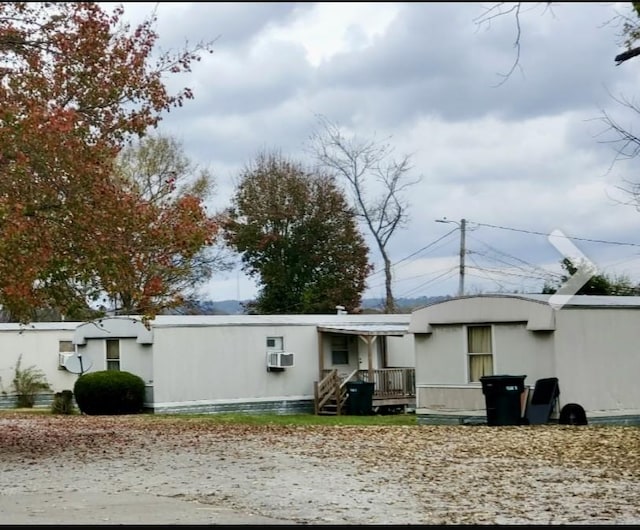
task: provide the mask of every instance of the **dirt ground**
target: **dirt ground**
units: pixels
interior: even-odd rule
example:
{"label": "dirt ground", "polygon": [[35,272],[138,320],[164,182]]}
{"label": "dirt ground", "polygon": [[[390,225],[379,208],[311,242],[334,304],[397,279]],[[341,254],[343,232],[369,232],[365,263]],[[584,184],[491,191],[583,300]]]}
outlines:
{"label": "dirt ground", "polygon": [[7,413],[0,414],[0,523],[5,524],[443,524],[640,524],[640,428],[553,425],[508,427],[470,426],[363,427],[301,427],[225,425],[157,416],[66,416]]}

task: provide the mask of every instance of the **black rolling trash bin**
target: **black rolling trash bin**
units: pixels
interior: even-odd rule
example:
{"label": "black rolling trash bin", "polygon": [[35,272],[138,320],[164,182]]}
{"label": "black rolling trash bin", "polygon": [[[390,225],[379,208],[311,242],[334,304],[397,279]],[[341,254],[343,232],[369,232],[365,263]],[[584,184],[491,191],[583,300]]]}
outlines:
{"label": "black rolling trash bin", "polygon": [[524,390],[524,382],[526,375],[514,376],[516,375],[493,375],[480,377],[483,393],[485,396],[487,420],[487,425],[493,426],[514,425],[522,425],[521,395]]}
{"label": "black rolling trash bin", "polygon": [[346,386],[347,390],[347,408],[348,414],[355,415],[369,415],[373,414],[372,400],[373,396],[375,383],[371,383],[359,380],[355,381],[347,382]]}

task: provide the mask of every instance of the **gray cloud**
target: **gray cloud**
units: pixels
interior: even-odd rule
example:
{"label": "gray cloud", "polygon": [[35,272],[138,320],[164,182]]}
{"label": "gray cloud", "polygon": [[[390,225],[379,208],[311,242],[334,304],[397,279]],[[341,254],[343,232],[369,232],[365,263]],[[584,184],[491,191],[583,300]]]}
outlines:
{"label": "gray cloud", "polygon": [[561,5],[556,15],[530,12],[521,16],[522,29],[520,66],[503,85],[495,87],[503,79],[497,74],[508,72],[516,56],[513,44],[515,37],[515,21],[508,15],[493,21],[491,28],[479,32],[473,20],[481,12],[479,4],[418,3],[405,5],[386,34],[364,51],[337,56],[320,68],[319,75],[324,85],[347,87],[353,92],[365,88],[370,96],[366,100],[368,110],[383,109],[382,117],[387,124],[399,124],[417,114],[441,116],[453,120],[471,119],[490,114],[507,119],[517,119],[582,108],[602,99],[603,83],[624,80],[628,73],[615,68],[613,58],[616,52],[616,29],[598,26],[611,16],[611,8],[597,4]]}
{"label": "gray cloud", "polygon": [[[313,8],[313,3],[277,2],[192,2],[178,8],[159,2],[157,9],[158,20],[157,25],[158,31],[162,38],[162,45],[165,49],[180,48],[187,38],[191,42],[215,40],[215,47],[220,50],[247,46],[265,29],[271,25],[284,23]],[[152,11],[153,4],[142,4],[148,13]]]}
{"label": "gray cloud", "polygon": [[[637,64],[614,67],[618,28],[602,25],[613,15],[611,6],[594,3],[560,4],[549,14],[535,9],[523,15],[521,66],[503,86],[495,87],[514,60],[515,27],[512,18],[496,19],[488,29],[475,27],[474,19],[483,11],[480,3],[399,3],[398,14],[367,48],[365,30],[355,23],[342,35],[327,34],[353,44],[353,51],[340,51],[315,68],[307,59],[302,42],[284,42],[272,28],[290,25],[311,12],[313,4],[228,4],[206,3],[177,8],[181,15],[173,18],[174,8],[159,6],[159,30],[163,46],[220,34],[215,53],[194,66],[193,73],[170,81],[171,87],[193,86],[196,98],[167,116],[160,127],[183,140],[188,155],[211,168],[218,180],[217,208],[225,206],[233,191],[233,176],[262,149],[280,149],[284,154],[305,160],[304,144],[315,125],[314,113],[321,113],[363,136],[390,136],[399,153],[414,153],[415,172],[425,177],[409,194],[411,223],[391,241],[392,260],[397,262],[453,228],[433,221],[443,216],[546,233],[558,228],[573,236],[616,241],[635,241],[640,212],[611,200],[608,194],[622,178],[635,176],[635,164],[620,164],[610,171],[613,150],[597,138],[599,113],[603,108],[632,123],[637,119],[614,105],[608,93],[632,95],[638,84]],[[532,264],[557,264],[561,257],[544,236],[484,227],[470,233],[469,247],[476,262],[487,268],[500,266],[489,246]],[[637,268],[640,278],[640,264],[633,261],[635,248],[577,241],[578,246],[597,263]],[[456,262],[458,240],[453,236],[419,262],[425,274]],[[449,280],[437,281],[413,295],[456,292],[455,270]],[[224,295],[211,286],[214,299],[236,297],[227,290],[241,282],[232,274],[220,279]],[[397,293],[410,292],[425,279],[408,280],[402,276],[411,267],[399,268]],[[370,240],[372,262],[380,262],[375,247]]]}

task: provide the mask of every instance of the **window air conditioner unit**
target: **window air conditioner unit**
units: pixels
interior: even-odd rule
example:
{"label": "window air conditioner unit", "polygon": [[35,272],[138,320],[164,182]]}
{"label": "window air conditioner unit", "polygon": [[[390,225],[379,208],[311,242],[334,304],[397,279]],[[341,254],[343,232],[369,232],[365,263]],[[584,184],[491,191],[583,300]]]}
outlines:
{"label": "window air conditioner unit", "polygon": [[58,354],[58,369],[62,370],[67,368],[66,367],[66,363],[67,359],[68,359],[74,355],[73,353],[69,352],[61,352],[59,353]]}
{"label": "window air conditioner unit", "polygon": [[280,351],[275,352],[267,352],[267,368],[277,368],[281,369],[294,366],[294,353],[290,352]]}

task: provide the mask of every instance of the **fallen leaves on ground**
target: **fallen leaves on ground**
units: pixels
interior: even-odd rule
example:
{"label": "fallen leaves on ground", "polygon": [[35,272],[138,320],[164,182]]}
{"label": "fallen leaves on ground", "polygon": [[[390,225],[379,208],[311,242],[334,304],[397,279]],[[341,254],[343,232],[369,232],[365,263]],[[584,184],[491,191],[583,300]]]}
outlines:
{"label": "fallen leaves on ground", "polygon": [[163,416],[57,416],[13,413],[0,415],[0,485],[3,493],[17,494],[40,488],[93,488],[97,491],[149,492],[225,506],[304,523],[385,524],[497,524],[640,523],[640,428],[628,426],[572,426],[550,425],[512,427],[468,426],[294,426],[223,424]]}

